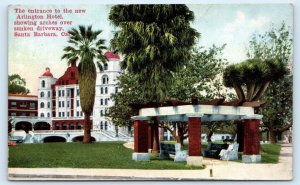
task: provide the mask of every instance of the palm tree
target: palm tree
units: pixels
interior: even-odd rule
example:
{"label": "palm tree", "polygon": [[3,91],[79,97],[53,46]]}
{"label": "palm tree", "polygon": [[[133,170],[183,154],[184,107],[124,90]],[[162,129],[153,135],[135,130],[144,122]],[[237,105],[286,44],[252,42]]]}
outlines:
{"label": "palm tree", "polygon": [[95,31],[92,30],[92,26],[87,27],[80,25],[78,29],[74,28],[67,32],[70,34],[69,42],[71,44],[62,50],[66,53],[62,55],[62,59],[67,59],[69,65],[75,65],[78,63],[77,67],[78,71],[78,78],[80,93],[80,102],[82,110],[84,114],[84,132],[83,143],[90,143],[91,139],[91,124],[90,117],[93,110],[95,94],[96,76],[97,76],[95,62],[99,69],[103,71],[103,66],[106,62],[106,59],[102,51],[107,48],[104,46],[105,40],[96,38],[102,32],[101,30]]}

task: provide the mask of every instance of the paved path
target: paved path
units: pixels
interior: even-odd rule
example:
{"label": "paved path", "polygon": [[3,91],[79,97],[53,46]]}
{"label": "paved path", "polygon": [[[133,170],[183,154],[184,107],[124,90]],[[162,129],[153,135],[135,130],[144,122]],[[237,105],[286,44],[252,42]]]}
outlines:
{"label": "paved path", "polygon": [[[283,144],[282,147],[278,164],[247,164],[235,162],[230,162],[204,158],[204,163],[207,167],[203,170],[145,170],[123,169],[84,169],[62,168],[9,168],[8,171],[10,180],[292,180],[293,175],[292,172],[292,144]],[[210,170],[212,170],[212,178],[210,175]],[[132,144],[126,144],[130,146]]]}

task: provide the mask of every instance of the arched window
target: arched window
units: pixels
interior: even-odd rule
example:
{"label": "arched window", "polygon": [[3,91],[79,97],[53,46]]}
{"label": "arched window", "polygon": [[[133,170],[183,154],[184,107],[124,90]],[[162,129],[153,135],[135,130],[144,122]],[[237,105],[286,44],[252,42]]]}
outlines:
{"label": "arched window", "polygon": [[104,70],[107,70],[108,68],[108,64],[106,64],[108,63],[104,64]]}
{"label": "arched window", "polygon": [[108,92],[108,87],[105,87],[105,94],[109,93]]}
{"label": "arched window", "polygon": [[50,102],[47,102],[47,108],[50,108]]}
{"label": "arched window", "polygon": [[67,129],[67,125],[64,121],[62,125],[62,130],[66,130]]}
{"label": "arched window", "polygon": [[105,121],[105,125],[104,126],[105,128],[103,129],[107,130],[107,121]]}
{"label": "arched window", "polygon": [[103,87],[100,88],[101,94],[103,94]]}
{"label": "arched window", "polygon": [[44,108],[44,102],[41,102],[40,105],[41,108]]}
{"label": "arched window", "polygon": [[47,113],[47,117],[50,117],[50,113]]}
{"label": "arched window", "polygon": [[108,99],[106,97],[105,101],[105,105],[108,105]]}
{"label": "arched window", "polygon": [[100,105],[103,105],[103,99],[100,99]]}
{"label": "arched window", "polygon": [[44,113],[41,113],[40,117],[44,117]]}
{"label": "arched window", "polygon": [[102,78],[102,84],[108,84],[109,79],[107,75],[104,75]]}
{"label": "arched window", "polygon": [[56,122],[55,127],[56,130],[59,130],[60,128],[60,126],[58,122]]}
{"label": "arched window", "polygon": [[40,95],[41,98],[45,96],[44,92],[41,92]]}
{"label": "arched window", "polygon": [[42,88],[45,88],[45,80],[42,80],[41,84]]}
{"label": "arched window", "polygon": [[77,122],[77,129],[81,129],[81,125],[80,122]]}
{"label": "arched window", "polygon": [[103,130],[103,122],[101,120],[100,125],[100,129]]}
{"label": "arched window", "polygon": [[100,116],[101,116],[105,115],[103,114],[103,110],[100,111]]}
{"label": "arched window", "polygon": [[70,124],[70,129],[73,130],[74,128],[74,123],[72,121]]}

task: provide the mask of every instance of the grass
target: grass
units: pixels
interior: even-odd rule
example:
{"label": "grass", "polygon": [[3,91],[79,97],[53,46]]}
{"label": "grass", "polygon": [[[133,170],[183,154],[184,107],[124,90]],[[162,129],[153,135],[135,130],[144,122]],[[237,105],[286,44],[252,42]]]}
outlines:
{"label": "grass", "polygon": [[151,156],[151,161],[139,161],[137,162],[132,160],[132,150],[123,146],[124,142],[100,142],[98,143],[89,144],[73,143],[55,143],[33,144],[20,144],[14,147],[9,147],[9,161],[8,166],[11,167],[36,168],[55,168],[59,167],[78,168],[104,168],[127,169],[182,169],[186,170],[191,169],[202,169],[200,168],[186,166],[186,162],[175,162],[172,160],[159,160],[157,156]]}
{"label": "grass", "polygon": [[[36,168],[55,168],[59,167],[80,168],[103,168],[126,169],[182,169],[186,170],[191,169],[201,169],[203,168],[188,167],[185,162],[175,162],[172,160],[160,160],[158,155],[152,154],[150,161],[139,161],[137,162],[132,160],[132,150],[123,146],[124,142],[101,142],[90,144],[72,143],[55,143],[33,144],[20,144],[14,147],[9,147],[9,161],[8,166],[11,167]],[[262,163],[278,163],[281,145],[277,144],[262,144],[261,149]],[[207,143],[202,143],[202,152],[207,148]],[[187,150],[189,145],[185,144],[182,150]],[[239,153],[239,160],[236,162],[241,162],[241,153]]]}

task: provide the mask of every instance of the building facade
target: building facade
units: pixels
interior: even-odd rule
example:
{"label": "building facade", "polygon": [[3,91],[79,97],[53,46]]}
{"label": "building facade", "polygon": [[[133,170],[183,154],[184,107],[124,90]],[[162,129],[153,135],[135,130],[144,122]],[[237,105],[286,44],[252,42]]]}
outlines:
{"label": "building facade", "polygon": [[8,97],[8,116],[14,117],[17,116],[25,116],[36,117],[38,114],[38,97],[33,95],[27,95],[13,94],[9,94]]}

